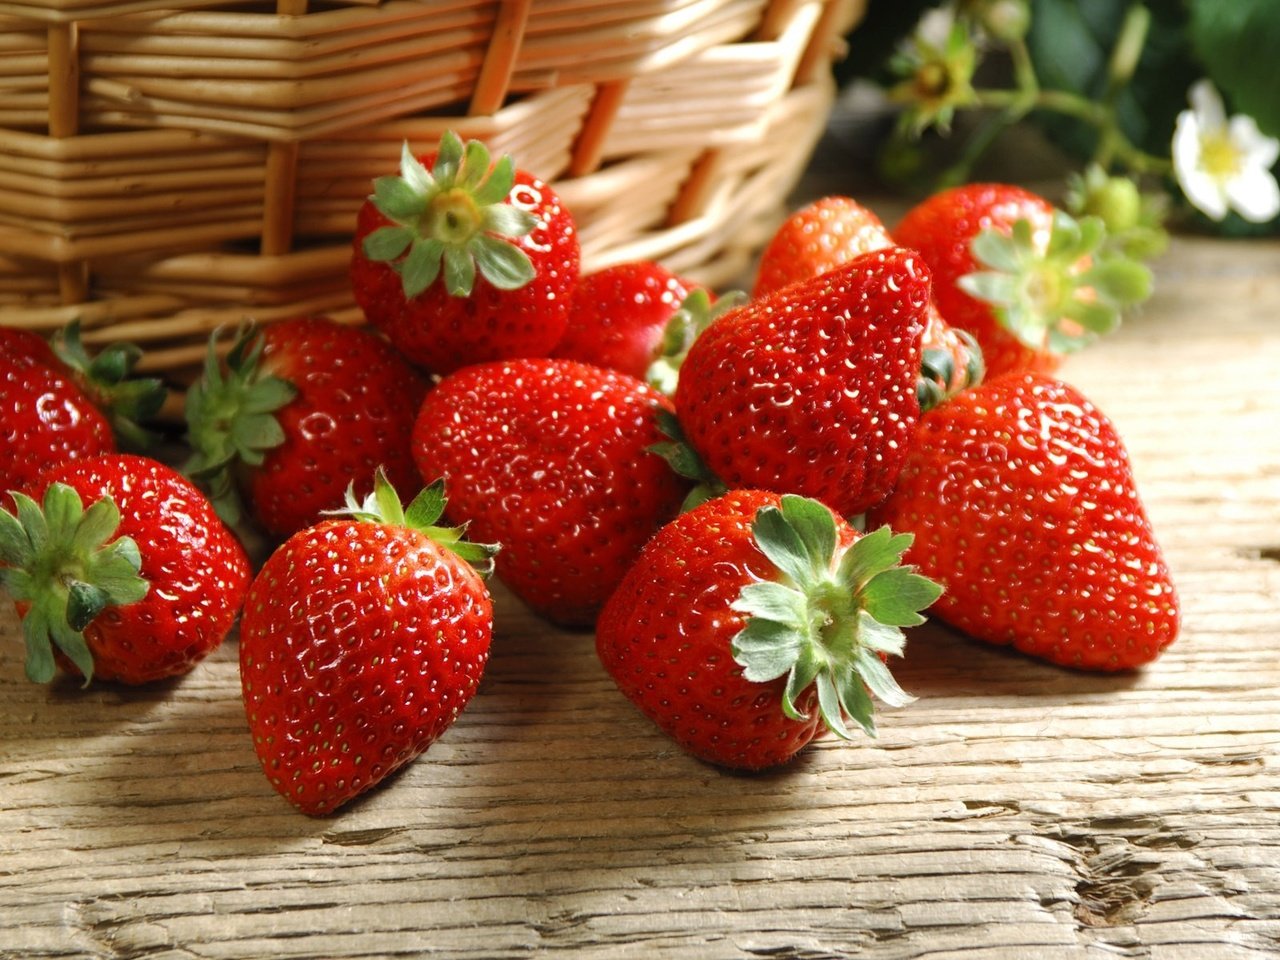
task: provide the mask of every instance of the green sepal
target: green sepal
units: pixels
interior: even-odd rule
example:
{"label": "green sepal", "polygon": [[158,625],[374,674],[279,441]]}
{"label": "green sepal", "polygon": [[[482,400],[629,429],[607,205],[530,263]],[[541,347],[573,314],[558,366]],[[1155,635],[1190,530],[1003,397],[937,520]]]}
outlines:
{"label": "green sepal", "polygon": [[712,304],[707,290],[699,288],[689,294],[666,324],[656,355],[646,373],[646,378],[650,385],[667,396],[674,396],[677,387],[680,368],[697,338],[715,321],[748,301],[748,295],[741,291],[727,291]]}
{"label": "green sepal", "polygon": [[421,490],[406,508],[382,467],[375,470],[373,490],[362,500],[356,497],[353,484],[348,486],[343,507],[323,512],[329,516],[347,516],[361,522],[378,523],[404,527],[419,531],[472,566],[481,577],[488,577],[494,570],[494,558],[500,549],[500,544],[476,543],[465,539],[466,524],[451,527],[438,525],[447,504],[444,479],[438,479]]}
{"label": "green sepal", "polygon": [[678,476],[695,481],[695,485],[686,496],[680,512],[687,512],[704,502],[726,493],[728,488],[706,465],[700,456],[688,443],[676,414],[659,406],[655,412],[655,419],[659,432],[669,439],[650,445],[648,450],[664,459]]}
{"label": "green sepal", "polygon": [[1056,209],[1046,244],[1037,243],[1029,220],[1017,220],[1007,234],[991,228],[977,234],[969,246],[974,259],[982,268],[958,279],[960,289],[990,304],[1001,325],[1029,348],[1065,353],[1079,350],[1120,324],[1124,311],[1151,296],[1151,271],[1130,257],[1122,247],[1109,242],[1106,226],[1099,216],[1076,218]]}
{"label": "green sepal", "polygon": [[168,391],[160,378],[134,377],[133,372],[142,355],[140,348],[130,343],[111,343],[91,357],[83,343],[79,321],[74,319],[51,339],[51,347],[59,359],[68,367],[99,409],[105,414],[116,438],[126,449],[143,450],[157,442],[158,434],[142,425],[159,413]]}
{"label": "green sepal", "polygon": [[367,259],[387,263],[399,273],[405,298],[413,300],[441,280],[448,296],[467,297],[473,292],[477,275],[501,291],[524,288],[537,275],[532,261],[517,241],[537,228],[538,217],[507,202],[517,177],[514,163],[508,155],[493,163],[487,146],[475,139],[464,144],[454,131],[445,132],[430,172],[413,154],[407,142],[402,145],[399,175],[376,178],[370,202],[392,223],[368,234],[361,246]]}
{"label": "green sepal", "polygon": [[0,581],[15,601],[29,605],[22,621],[27,654],[26,674],[34,682],[47,682],[55,671],[54,646],[68,657],[84,676],[86,686],[93,677],[93,658],[82,633],[107,607],[122,606],[142,600],[150,584],[140,575],[141,555],[137,545],[130,537],[114,537],[121,520],[114,501],[104,496],[85,510],[79,494],[65,483],[52,483],[39,503],[22,492],[11,492],[15,511],[0,510],[0,554],[5,565],[0,571]]}
{"label": "green sepal", "polygon": [[267,452],[283,444],[287,438],[275,414],[295,398],[298,389],[284,379],[266,372],[260,364],[265,342],[252,323],[241,325],[223,362],[217,347],[222,337],[221,329],[214,331],[209,340],[201,377],[188,388],[185,404],[187,437],[192,453],[184,465],[184,472],[205,490],[220,517],[230,525],[239,522],[243,508],[234,475],[238,466],[260,467]]}
{"label": "green sepal", "polygon": [[747,616],[742,628],[731,641],[731,653],[749,682],[766,682],[786,677],[779,709],[790,719],[807,719],[799,706],[808,689],[816,687],[818,709],[824,724],[840,738],[851,738],[847,718],[874,736],[874,697],[891,706],[902,706],[914,699],[899,686],[881,659],[882,654],[901,655],[906,640],[901,628],[924,622],[919,611],[934,603],[942,588],[900,563],[912,536],[893,534],[886,526],[861,537],[847,548],[840,548],[836,518],[827,507],[811,499],[786,494],[777,505],[759,509],[751,527],[757,546],[774,567],[776,578],[744,585],[731,608]]}

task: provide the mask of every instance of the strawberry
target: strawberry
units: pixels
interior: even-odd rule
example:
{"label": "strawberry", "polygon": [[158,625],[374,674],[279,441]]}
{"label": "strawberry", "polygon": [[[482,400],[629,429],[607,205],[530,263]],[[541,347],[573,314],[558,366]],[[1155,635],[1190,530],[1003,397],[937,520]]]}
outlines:
{"label": "strawberry", "polygon": [[834,271],[792,285],[726,313],[703,333],[691,348],[681,370],[675,401],[683,437],[707,469],[729,488],[760,488],[815,497],[845,516],[860,513],[889,491],[920,413],[916,390],[929,290],[928,270],[912,252],[896,248],[861,255]]}
{"label": "strawberry", "polygon": [[658,350],[668,323],[694,288],[692,284],[653,261],[637,261],[615,265],[579,278],[572,300],[564,334],[552,355],[620,371],[638,379],[645,378]]}
{"label": "strawberry", "polygon": [[[838,268],[864,254],[897,246],[878,216],[851,198],[827,195],[790,215],[775,233],[761,257],[753,294],[759,298],[789,285],[816,277]],[[943,398],[982,381],[984,367],[980,350],[972,336],[949,325],[931,301],[922,346],[922,370],[916,391],[923,410],[928,410]]]}
{"label": "strawberry", "polygon": [[524,359],[477,365],[448,375],[425,399],[415,428],[413,450],[422,477],[442,476],[452,492],[448,513],[455,522],[465,522],[478,538],[503,544],[496,572],[511,589],[540,615],[566,626],[588,626],[649,537],[678,511],[686,486],[649,447],[662,439],[654,422],[656,411],[670,411],[670,402],[641,381],[616,372],[564,359]]}
{"label": "strawberry", "polygon": [[922,419],[893,493],[869,514],[869,521],[916,534],[909,557],[946,589],[935,609],[937,616],[976,638],[1016,648],[1059,664],[1090,670],[1125,670],[1152,661],[1178,635],[1179,613],[1174,587],[1136,490],[1126,450],[1109,419],[1073,387],[1040,374],[1006,374],[951,399]]}
{"label": "strawberry", "polygon": [[361,503],[349,492],[346,517],[332,518],[294,534],[269,557],[249,589],[240,632],[240,665],[244,705],[257,756],[273,787],[305,814],[326,814],[367,790],[425,751],[457,718],[477,690],[489,653],[493,625],[491,600],[476,564],[487,572],[492,548],[460,540],[460,530],[435,527],[444,505],[443,485],[437,482],[421,492],[405,510],[385,475],[378,473],[372,494]]}
{"label": "strawberry", "polygon": [[874,736],[872,694],[894,707],[910,702],[883,662],[885,655],[901,655],[905,639],[900,628],[924,622],[918,612],[938,596],[937,586],[897,563],[910,539],[883,528],[862,537],[820,502],[795,496],[740,489],[704,503],[668,524],[649,542],[602,612],[597,629],[597,655],[624,695],[691,755],[722,766],[753,769],[783,764],[824,729],[851,739],[846,717]]}
{"label": "strawberry", "polygon": [[175,470],[149,458],[127,454],[107,454],[65,461],[42,473],[29,495],[17,493],[15,512],[0,511],[0,576],[18,607],[27,644],[26,675],[36,683],[51,680],[56,659],[67,669],[82,676],[139,684],[185,673],[221,643],[231,628],[248,585],[250,570],[244,551],[201,492]]}
{"label": "strawberry", "polygon": [[[185,469],[207,486],[223,517],[234,523],[240,516],[242,491],[258,523],[273,535],[286,536],[321,519],[323,511],[339,507],[351,476],[368,477],[381,465],[399,491],[414,490],[420,485],[409,447],[414,418],[427,388],[426,380],[386,342],[369,330],[343,325],[322,316],[278,321],[258,332],[244,327],[228,355],[225,374],[217,358],[217,334],[212,338],[203,378],[187,392],[186,412],[193,455]],[[359,493],[369,492],[366,480]]]}
{"label": "strawberry", "polygon": [[579,246],[573,217],[548,185],[514,165],[506,155],[491,167],[489,151],[477,140],[464,145],[454,133],[446,133],[437,152],[416,159],[405,144],[399,175],[378,178],[374,193],[359,211],[350,273],[355,296],[369,321],[414,363],[434,373],[444,373],[475,363],[513,357],[548,355],[562,337],[579,271]]}
{"label": "strawberry", "polygon": [[1150,296],[1151,276],[1146,267],[1103,245],[1106,230],[1099,218],[1089,216],[1077,221],[1028,190],[1009,185],[979,182],[939,192],[910,210],[892,233],[896,242],[919,252],[933,273],[935,303],[949,323],[972,333],[981,347],[989,377],[1017,370],[1052,372],[1061,362],[1061,354],[1080,349],[1119,324],[1122,310]]}
{"label": "strawberry", "polygon": [[0,410],[3,426],[0,430],[0,492],[28,488],[45,467],[68,460],[116,451],[118,441],[141,448],[151,437],[138,423],[159,410],[166,392],[158,379],[135,379],[130,376],[140,354],[136,347],[121,344],[110,346],[91,359],[81,343],[78,325],[73,324],[60,332],[54,345],[32,332],[0,327]]}
{"label": "strawberry", "polygon": [[762,254],[752,295],[758,298],[789,285],[833,270],[863,254],[896,245],[878,215],[851,198],[840,196],[825,196],[792,213],[775,232]]}

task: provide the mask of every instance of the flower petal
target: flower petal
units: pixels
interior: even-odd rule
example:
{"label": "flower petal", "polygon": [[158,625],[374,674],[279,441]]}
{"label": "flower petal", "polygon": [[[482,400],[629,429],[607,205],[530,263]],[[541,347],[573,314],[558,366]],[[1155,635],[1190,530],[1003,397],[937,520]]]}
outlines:
{"label": "flower petal", "polygon": [[1225,193],[1231,207],[1247,220],[1257,223],[1268,222],[1280,212],[1280,186],[1267,168],[1251,166],[1225,184]]}
{"label": "flower petal", "polygon": [[1280,155],[1280,141],[1262,134],[1253,118],[1249,116],[1241,114],[1232,117],[1229,124],[1229,137],[1240,152],[1245,165],[1268,169],[1272,167]]}
{"label": "flower petal", "polygon": [[1228,208],[1225,192],[1221,183],[1210,175],[1200,170],[1179,171],[1178,181],[1185,195],[1192,204],[1212,219],[1220,221],[1226,216]]}
{"label": "flower petal", "polygon": [[1225,126],[1226,122],[1225,106],[1219,93],[1208,79],[1200,79],[1190,88],[1188,99],[1202,127],[1207,130],[1217,130]]}

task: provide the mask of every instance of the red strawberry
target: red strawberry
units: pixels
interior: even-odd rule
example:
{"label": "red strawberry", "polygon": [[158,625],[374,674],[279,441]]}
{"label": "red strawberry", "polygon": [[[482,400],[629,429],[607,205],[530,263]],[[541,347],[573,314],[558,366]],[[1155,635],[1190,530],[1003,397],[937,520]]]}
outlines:
{"label": "red strawberry", "polygon": [[883,497],[893,483],[920,412],[916,391],[929,290],[928,270],[911,251],[892,249],[862,255],[834,271],[788,287],[723,315],[695,342],[682,367],[675,400],[683,435],[708,469],[726,485],[796,493],[821,500],[843,515],[856,515]]}
{"label": "red strawberry", "polygon": [[450,374],[426,397],[415,428],[414,452],[422,476],[443,476],[452,494],[448,513],[455,522],[465,522],[477,538],[503,544],[496,572],[535,611],[560,624],[588,625],[649,537],[677,512],[686,486],[649,447],[662,439],[654,422],[657,411],[670,411],[670,402],[642,382],[619,373],[564,359],[523,359],[479,365]]}
{"label": "red strawberry", "polygon": [[565,332],[553,355],[620,371],[638,379],[645,379],[658,350],[668,323],[695,286],[653,261],[637,261],[617,265],[580,277],[574,293]]}
{"label": "red strawberry", "polygon": [[1073,387],[1040,374],[1010,374],[958,395],[923,418],[894,491],[868,518],[917,535],[909,555],[925,574],[941,582],[946,592],[935,608],[938,617],[979,639],[1016,648],[1059,664],[1093,670],[1124,670],[1152,661],[1178,634],[1179,614],[1174,588],[1135,488],[1127,453],[1111,422]]}
{"label": "red strawberry", "polygon": [[251,573],[244,551],[199,490],[177,472],[149,458],[125,454],[109,454],[64,462],[43,473],[29,496],[17,493],[15,513],[0,512],[0,573],[21,614],[28,649],[27,676],[40,683],[53,676],[55,655],[65,668],[85,676],[137,684],[185,673],[224,640],[239,610]]}
{"label": "red strawberry", "polygon": [[463,145],[454,133],[445,134],[438,152],[416,159],[405,145],[400,176],[379,178],[374,194],[359,211],[350,271],[355,297],[367,317],[414,363],[435,373],[446,373],[469,364],[512,357],[548,355],[562,337],[579,268],[579,246],[574,221],[548,184],[515,167],[507,156],[491,168],[489,152],[478,140]]}
{"label": "red strawberry", "polygon": [[933,272],[935,303],[950,324],[970,332],[978,339],[990,377],[1017,370],[1049,372],[1058,367],[1062,353],[1080,348],[1118,325],[1121,309],[1149,296],[1151,275],[1145,267],[1101,246],[1106,231],[1100,219],[1089,216],[1078,222],[1030,191],[1004,184],[969,184],[938,193],[910,210],[892,233],[897,243],[918,251]]}
{"label": "red strawberry", "polygon": [[[193,455],[186,470],[208,486],[221,514],[231,522],[239,518],[239,490],[244,490],[256,520],[269,532],[283,537],[320,520],[324,511],[339,507],[352,477],[371,478],[376,467],[383,467],[399,491],[410,491],[420,485],[409,447],[413,421],[428,384],[386,341],[367,330],[341,324],[326,318],[300,318],[274,323],[257,333],[246,327],[228,355],[225,374],[217,361],[215,334],[203,379],[188,391],[186,412]],[[363,479],[360,494],[368,492],[370,482]]]}
{"label": "red strawberry", "polygon": [[863,254],[895,245],[887,229],[876,214],[850,198],[841,196],[826,196],[791,214],[777,230],[761,255],[753,295],[758,298],[789,285],[833,270]]}
{"label": "red strawberry", "polygon": [[361,504],[349,495],[349,517],[331,519],[292,535],[267,561],[249,589],[240,632],[240,663],[244,704],[257,755],[272,786],[305,814],[326,814],[376,784],[426,750],[453,723],[475,693],[487,661],[492,633],[492,604],[481,576],[468,562],[487,567],[491,549],[459,540],[460,531],[435,527],[444,503],[443,484],[427,487],[405,511],[387,479],[379,473],[373,494]]}
{"label": "red strawberry", "polygon": [[112,345],[91,359],[81,344],[78,326],[73,324],[59,334],[55,350],[44,338],[27,331],[0,328],[0,486],[0,493],[29,487],[44,468],[67,460],[116,451],[118,438],[127,445],[143,446],[149,437],[137,422],[157,412],[166,393],[158,380],[129,378],[140,352],[130,345]]}
{"label": "red strawberry", "polygon": [[882,529],[862,537],[819,502],[795,496],[740,490],[704,503],[668,524],[651,540],[602,612],[596,633],[599,659],[627,697],[693,756],[724,766],[752,769],[784,763],[826,727],[847,740],[846,717],[875,735],[871,693],[895,707],[910,702],[882,662],[886,654],[901,655],[904,641],[900,628],[924,621],[917,612],[938,597],[937,586],[896,564],[911,538]]}

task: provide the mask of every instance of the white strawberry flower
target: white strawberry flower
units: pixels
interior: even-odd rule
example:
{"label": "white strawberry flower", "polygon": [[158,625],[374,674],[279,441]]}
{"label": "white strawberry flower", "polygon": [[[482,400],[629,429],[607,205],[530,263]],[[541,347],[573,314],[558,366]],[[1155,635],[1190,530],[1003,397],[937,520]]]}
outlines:
{"label": "white strawberry flower", "polygon": [[1222,98],[1209,80],[1199,80],[1189,91],[1190,109],[1178,114],[1172,144],[1172,158],[1178,183],[1190,202],[1212,219],[1221,221],[1232,208],[1246,220],[1259,223],[1269,221],[1280,212],[1280,187],[1270,170],[1280,155],[1280,140],[1263,135],[1252,118],[1245,115],[1227,117]]}

